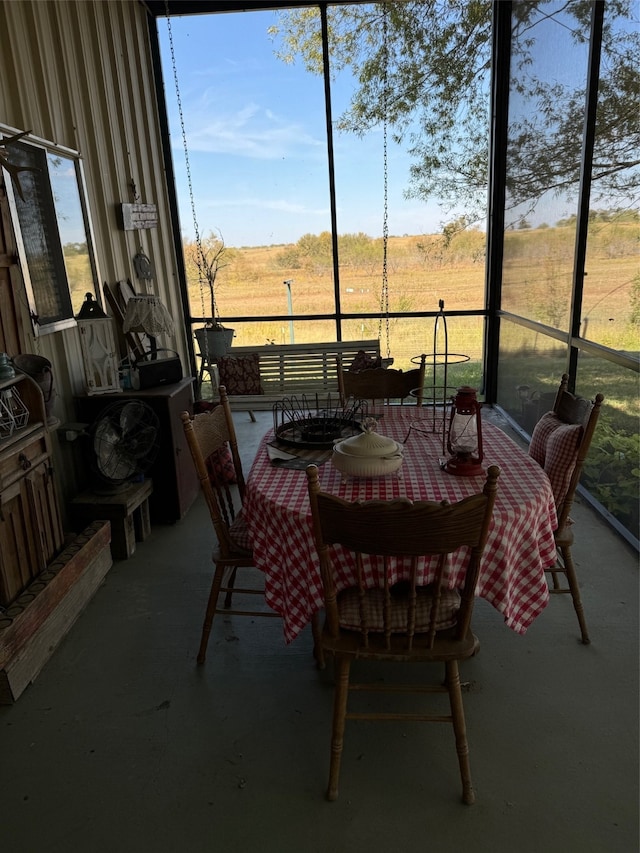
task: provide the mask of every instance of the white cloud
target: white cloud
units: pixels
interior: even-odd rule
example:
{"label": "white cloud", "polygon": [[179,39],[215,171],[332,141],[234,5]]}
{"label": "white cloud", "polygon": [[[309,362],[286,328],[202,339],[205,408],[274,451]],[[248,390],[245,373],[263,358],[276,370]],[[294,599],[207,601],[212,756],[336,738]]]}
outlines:
{"label": "white cloud", "polygon": [[292,202],[285,199],[269,199],[257,197],[207,199],[202,206],[211,209],[242,209],[246,210],[253,209],[275,211],[282,213],[301,215],[322,216],[328,216],[330,207],[318,208],[313,208],[297,202]]}
{"label": "white cloud", "polygon": [[[301,124],[276,115],[272,110],[262,108],[254,103],[249,103],[232,113],[222,114],[216,106],[208,103],[206,95],[200,102],[200,108],[193,114],[201,116],[199,122],[186,132],[189,150],[215,154],[223,154],[260,160],[274,160],[286,157],[300,159],[325,155],[325,141],[313,137]],[[179,148],[178,140],[174,140],[175,147]]]}

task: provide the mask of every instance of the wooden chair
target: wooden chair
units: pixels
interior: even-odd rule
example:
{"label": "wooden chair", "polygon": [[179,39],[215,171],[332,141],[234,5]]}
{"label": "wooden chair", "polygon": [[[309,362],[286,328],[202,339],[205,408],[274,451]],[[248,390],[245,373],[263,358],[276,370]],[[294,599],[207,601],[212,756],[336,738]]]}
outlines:
{"label": "wooden chair", "polygon": [[[592,402],[567,391],[569,378],[568,374],[563,374],[552,410],[543,415],[534,428],[528,453],[544,468],[552,484],[558,520],[558,526],[554,534],[557,551],[556,563],[549,571],[552,580],[550,594],[571,594],[581,633],[582,644],[590,644],[571,547],[574,541],[572,522],[569,515],[584,463],[587,456],[604,397],[600,392]],[[562,575],[566,578],[567,586],[562,585]]]}
{"label": "wooden chair", "polygon": [[[489,528],[497,489],[498,467],[490,467],[483,492],[453,504],[403,499],[388,501],[349,502],[320,490],[317,466],[307,467],[308,485],[316,546],[319,554],[325,603],[325,623],[319,638],[321,653],[334,657],[335,681],[328,800],[336,800],[346,719],[434,721],[453,723],[465,804],[474,803],[458,662],[474,655],[479,645],[471,630],[471,619],[481,559]],[[361,713],[347,711],[349,691],[448,692],[451,714]],[[423,685],[361,684],[350,683],[350,666],[355,659],[405,663],[444,664],[444,684]],[[465,545],[470,551],[463,592],[447,589],[447,556]],[[349,552],[358,581],[355,587],[339,590],[330,547],[338,544]],[[424,555],[436,555],[438,560],[434,582],[422,588],[416,584],[417,563]],[[390,574],[396,558],[404,560],[409,579],[394,583]],[[365,580],[365,566],[375,558],[379,584],[372,588]]]}
{"label": "wooden chair", "polygon": [[343,405],[350,399],[365,400],[369,401],[374,405],[387,405],[393,401],[397,401],[402,405],[410,395],[411,391],[416,391],[415,398],[418,406],[422,406],[422,391],[424,384],[426,355],[422,354],[420,367],[406,371],[383,367],[366,369],[361,371],[351,371],[342,369],[341,363],[338,364],[338,380],[340,397]]}
{"label": "wooden chair", "polygon": [[[211,411],[193,416],[184,411],[181,416],[187,441],[217,537],[217,547],[212,556],[215,568],[203,626],[200,646],[197,658],[198,664],[204,664],[208,641],[215,614],[222,613],[253,617],[258,616],[278,617],[277,613],[266,610],[233,609],[233,595],[264,595],[264,590],[253,587],[235,588],[235,582],[238,569],[254,567],[251,544],[241,506],[245,490],[245,484],[233,420],[225,388],[220,386],[220,404]],[[224,607],[218,606],[221,593],[225,594]]]}

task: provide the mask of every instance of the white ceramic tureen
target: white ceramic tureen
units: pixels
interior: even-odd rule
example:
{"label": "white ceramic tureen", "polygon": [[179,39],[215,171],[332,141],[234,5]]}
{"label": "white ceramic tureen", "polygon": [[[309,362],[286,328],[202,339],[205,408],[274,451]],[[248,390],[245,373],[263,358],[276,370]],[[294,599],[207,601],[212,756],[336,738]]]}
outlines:
{"label": "white ceramic tureen", "polygon": [[360,434],[334,442],[331,462],[344,476],[362,477],[373,477],[382,476],[396,472],[402,466],[404,445],[388,437],[379,434],[374,430],[378,422],[373,418],[367,418],[363,423],[364,431]]}

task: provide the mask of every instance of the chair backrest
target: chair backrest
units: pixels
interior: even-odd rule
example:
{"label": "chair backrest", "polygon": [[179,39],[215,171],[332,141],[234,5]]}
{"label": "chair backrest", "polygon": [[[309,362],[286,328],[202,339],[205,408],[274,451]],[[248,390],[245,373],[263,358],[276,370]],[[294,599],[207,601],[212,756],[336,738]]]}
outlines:
{"label": "chair backrest", "polygon": [[343,404],[349,399],[366,400],[379,404],[387,404],[392,401],[399,401],[401,405],[409,396],[411,391],[416,391],[415,398],[418,405],[422,405],[422,391],[424,383],[426,355],[422,354],[419,367],[406,371],[390,368],[372,368],[359,371],[344,370],[339,362],[338,367],[338,373],[339,391]]}
{"label": "chair backrest", "polygon": [[[218,539],[221,557],[228,556],[233,549],[229,531],[238,511],[237,503],[244,499],[245,485],[233,419],[225,387],[219,386],[220,402],[213,410],[193,416],[184,411],[181,416],[187,442],[194,462],[201,488],[206,500]],[[232,481],[237,485],[237,493],[231,487]]]}
{"label": "chair backrest", "polygon": [[543,415],[534,428],[528,453],[544,468],[548,475],[553,489],[558,519],[558,531],[566,526],[576,490],[595,430],[604,396],[599,392],[592,401],[568,392],[569,375],[563,374],[552,410]]}
{"label": "chair backrest", "polygon": [[[384,633],[389,646],[392,636],[404,635],[410,649],[415,634],[427,632],[431,644],[438,628],[456,626],[455,637],[461,640],[469,631],[481,558],[488,534],[497,488],[498,466],[490,466],[483,491],[453,504],[447,502],[421,501],[413,502],[405,498],[383,501],[349,502],[320,490],[317,466],[311,465],[306,469],[315,540],[320,561],[327,625],[332,636],[337,636],[344,616],[340,600],[348,590],[338,593],[331,546],[339,545],[348,552],[357,580],[358,611],[355,615],[357,626],[348,625],[359,631],[365,646],[369,632]],[[447,556],[466,545],[470,553],[461,598],[446,625],[440,610],[446,595]],[[437,556],[437,568],[433,582],[426,587],[420,585],[418,568],[421,558]],[[427,624],[418,624],[417,611],[426,590],[429,596]],[[402,561],[404,579],[400,582],[392,583],[398,560]],[[366,603],[373,589],[378,600],[374,617]],[[405,610],[398,625],[398,602]]]}

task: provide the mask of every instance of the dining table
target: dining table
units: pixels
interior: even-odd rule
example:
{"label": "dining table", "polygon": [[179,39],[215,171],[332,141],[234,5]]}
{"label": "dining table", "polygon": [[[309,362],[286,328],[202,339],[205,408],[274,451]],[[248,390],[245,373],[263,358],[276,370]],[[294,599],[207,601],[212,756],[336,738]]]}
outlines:
{"label": "dining table", "polygon": [[[456,476],[443,469],[443,431],[434,428],[427,412],[416,406],[389,406],[380,412],[375,431],[403,444],[403,464],[396,473],[375,477],[345,477],[331,464],[331,449],[317,452],[282,444],[276,425],[262,438],[247,478],[243,512],[251,536],[255,566],[265,573],[265,602],[282,617],[285,642],[291,643],[324,605],[319,561],[314,541],[305,467],[311,461],[318,465],[321,489],[349,501],[399,498],[455,502],[482,490],[486,475]],[[500,466],[497,495],[475,594],[486,600],[502,615],[507,627],[522,635],[548,604],[549,592],[544,571],[555,563],[554,531],[557,524],[555,504],[549,478],[532,457],[495,424],[482,422],[483,470],[494,464]],[[451,557],[447,582],[451,588],[462,587],[468,554],[463,548]],[[347,561],[339,566],[338,591],[356,583]],[[426,559],[422,568],[421,584],[432,582],[436,561]]]}

